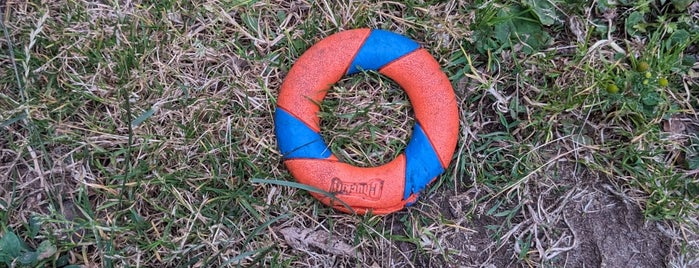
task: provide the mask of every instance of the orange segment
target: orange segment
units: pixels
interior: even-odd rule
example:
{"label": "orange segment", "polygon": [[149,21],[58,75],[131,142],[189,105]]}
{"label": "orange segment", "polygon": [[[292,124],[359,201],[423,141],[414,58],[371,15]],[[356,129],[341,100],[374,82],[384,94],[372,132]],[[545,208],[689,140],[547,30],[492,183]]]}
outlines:
{"label": "orange segment", "polygon": [[281,86],[277,105],[296,117],[318,133],[320,129],[317,113],[320,109],[318,105],[322,101],[330,87],[338,81],[345,73],[357,52],[370,33],[370,29],[355,29],[334,34],[320,41],[307,50],[296,62],[290,70]]}
{"label": "orange segment", "polygon": [[[377,167],[362,168],[339,162],[315,159],[291,159],[284,161],[287,167],[298,182],[316,187],[334,194],[341,200],[348,204],[360,213],[373,209],[374,213],[379,214],[401,209],[405,204],[403,197],[405,170],[405,156],[401,155],[385,165]],[[314,193],[313,195],[326,205],[330,205],[341,210],[346,211],[341,204],[333,203],[331,199],[326,196]]]}

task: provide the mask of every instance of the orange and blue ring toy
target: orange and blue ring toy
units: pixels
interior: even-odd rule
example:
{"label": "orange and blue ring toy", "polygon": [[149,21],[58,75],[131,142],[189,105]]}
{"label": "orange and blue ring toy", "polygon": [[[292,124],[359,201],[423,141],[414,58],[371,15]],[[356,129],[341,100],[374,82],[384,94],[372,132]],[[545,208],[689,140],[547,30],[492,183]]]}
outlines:
{"label": "orange and blue ring toy", "polygon": [[[456,99],[450,82],[435,59],[415,41],[393,32],[375,29],[356,29],[339,32],[321,40],[306,51],[293,65],[282,84],[275,113],[275,130],[280,150],[283,156],[285,165],[298,182],[332,193],[355,211],[352,211],[327,196],[317,193],[310,193],[325,204],[344,212],[386,214],[397,211],[415,202],[420,192],[448,167],[456,147],[459,125]],[[333,155],[320,134],[319,106],[329,89],[345,75],[355,74],[362,70],[374,70],[392,79],[405,90],[413,107],[416,121],[411,138],[404,152],[390,162],[380,166],[363,168],[341,162]]]}

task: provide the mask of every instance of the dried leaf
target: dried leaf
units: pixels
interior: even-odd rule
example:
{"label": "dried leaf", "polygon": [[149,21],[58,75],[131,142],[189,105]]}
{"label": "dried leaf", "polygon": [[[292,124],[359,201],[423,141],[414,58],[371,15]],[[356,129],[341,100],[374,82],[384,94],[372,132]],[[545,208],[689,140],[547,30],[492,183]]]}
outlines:
{"label": "dried leaf", "polygon": [[671,118],[669,119],[664,121],[663,124],[663,131],[668,132],[675,134],[682,134],[686,131],[686,127],[685,123],[681,120],[676,118]]}
{"label": "dried leaf", "polygon": [[283,236],[286,242],[292,247],[298,250],[307,251],[312,248],[321,250],[334,255],[355,256],[355,251],[353,247],[341,240],[338,236],[329,234],[326,230],[321,230],[303,229],[294,227],[289,227],[278,230]]}
{"label": "dried leaf", "polygon": [[583,20],[576,16],[570,16],[569,19],[569,28],[576,38],[577,43],[584,43],[587,36],[587,34]]}

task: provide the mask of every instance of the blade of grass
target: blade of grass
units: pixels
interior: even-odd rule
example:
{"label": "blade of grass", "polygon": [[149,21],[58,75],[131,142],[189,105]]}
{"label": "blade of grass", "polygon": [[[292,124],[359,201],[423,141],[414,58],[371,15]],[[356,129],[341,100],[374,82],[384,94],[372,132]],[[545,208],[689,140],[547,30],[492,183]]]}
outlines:
{"label": "blade of grass", "polygon": [[276,180],[261,179],[257,178],[252,178],[249,182],[254,183],[271,184],[290,187],[296,188],[304,190],[321,194],[329,198],[334,201],[339,203],[353,213],[355,213],[353,208],[348,205],[348,204],[341,200],[331,193],[315,187],[303,184],[288,181]]}
{"label": "blade of grass", "polygon": [[157,108],[158,107],[154,106],[153,107],[142,113],[142,114],[132,121],[131,122],[131,127],[135,127],[139,125],[152,116],[156,112]]}
{"label": "blade of grass", "polygon": [[269,246],[264,248],[250,251],[244,252],[237,256],[223,263],[221,266],[224,267],[230,264],[236,263],[241,261],[242,260],[259,252],[266,252],[273,248],[273,246]]}
{"label": "blade of grass", "polygon": [[[4,16],[1,11],[0,14],[0,26],[2,26],[3,31],[6,42],[7,40],[8,47],[8,51],[12,65],[16,80],[18,90],[22,91],[22,86],[15,58],[14,49],[13,45],[9,36],[9,34],[6,27],[4,23]],[[24,102],[24,94],[20,94],[20,95]]]}

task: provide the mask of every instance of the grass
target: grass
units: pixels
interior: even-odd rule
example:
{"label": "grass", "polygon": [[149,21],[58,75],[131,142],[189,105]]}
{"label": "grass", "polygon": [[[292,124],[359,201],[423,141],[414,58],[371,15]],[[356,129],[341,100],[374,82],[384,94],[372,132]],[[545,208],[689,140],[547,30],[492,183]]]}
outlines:
{"label": "grass", "polygon": [[375,73],[362,75],[352,76],[340,82],[333,88],[323,103],[323,109],[319,115],[323,124],[328,127],[324,129],[321,134],[325,140],[329,142],[331,151],[341,160],[356,166],[377,166],[387,163],[402,153],[406,146],[414,123],[411,113],[410,104],[406,94],[401,90],[399,86],[387,78]]}
{"label": "grass", "polygon": [[[586,238],[577,228],[583,220],[570,211],[583,210],[592,219],[597,211],[623,203],[626,210],[640,209],[646,221],[661,226],[667,241],[661,261],[668,266],[690,266],[699,262],[696,231],[699,184],[699,88],[697,4],[684,1],[593,1],[475,1],[471,3],[429,1],[336,3],[329,1],[147,1],[98,3],[79,0],[0,2],[4,35],[0,40],[0,224],[0,266],[274,266],[466,266],[475,265],[559,267],[574,261]],[[294,61],[312,44],[336,31],[362,27],[389,29],[419,41],[440,62],[453,84],[461,113],[461,136],[452,164],[413,207],[385,217],[338,214],[315,200],[302,188],[295,185],[282,163],[273,132],[272,118],[279,86]],[[322,135],[340,159],[358,166],[375,166],[391,160],[405,148],[414,120],[407,97],[391,80],[372,72],[344,78],[332,88],[321,109]],[[292,227],[328,236],[324,244],[350,244],[352,253],[340,256],[312,244],[292,245],[280,230]]]}

